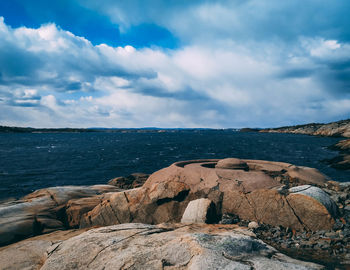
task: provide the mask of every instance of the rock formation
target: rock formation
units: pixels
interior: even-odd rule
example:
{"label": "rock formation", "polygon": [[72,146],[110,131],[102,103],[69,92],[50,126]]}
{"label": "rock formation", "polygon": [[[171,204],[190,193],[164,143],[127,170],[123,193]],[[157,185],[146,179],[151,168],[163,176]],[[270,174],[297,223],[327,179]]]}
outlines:
{"label": "rock formation", "polygon": [[325,204],[309,194],[294,194],[288,189],[293,186],[308,184],[323,186],[326,182],[327,178],[316,170],[304,167],[298,167],[285,163],[250,160],[230,159],[220,160],[204,160],[179,162],[152,174],[141,188],[133,189],[113,194],[109,199],[104,201],[82,217],[80,227],[101,226],[133,222],[156,224],[167,222],[180,222],[186,208],[191,201],[202,198],[206,198],[214,204],[218,218],[225,214],[235,214],[244,219],[275,225],[280,225],[300,230],[309,230],[330,229],[334,223],[334,217],[336,210],[330,212]]}
{"label": "rock formation", "polygon": [[339,151],[340,153],[339,155],[331,159],[329,159],[323,160],[327,163],[330,164],[333,168],[346,170],[350,170],[350,139],[345,139],[347,140],[342,140],[340,141],[336,144],[330,147],[332,149]]}

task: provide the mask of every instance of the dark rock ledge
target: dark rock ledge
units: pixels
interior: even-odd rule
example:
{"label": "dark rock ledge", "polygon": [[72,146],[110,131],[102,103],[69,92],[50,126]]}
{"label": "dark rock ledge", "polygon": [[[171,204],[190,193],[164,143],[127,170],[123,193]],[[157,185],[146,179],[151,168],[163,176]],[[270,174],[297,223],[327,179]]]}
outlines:
{"label": "dark rock ledge", "polygon": [[350,195],[350,184],[333,182],[315,169],[295,166],[287,163],[229,158],[222,160],[201,160],[178,162],[149,176],[137,174],[111,181],[116,186],[108,185],[77,187],[57,187],[39,190],[17,201],[0,204],[0,259],[0,265],[5,269],[150,269],[312,269],[334,268],[345,269],[350,268]]}

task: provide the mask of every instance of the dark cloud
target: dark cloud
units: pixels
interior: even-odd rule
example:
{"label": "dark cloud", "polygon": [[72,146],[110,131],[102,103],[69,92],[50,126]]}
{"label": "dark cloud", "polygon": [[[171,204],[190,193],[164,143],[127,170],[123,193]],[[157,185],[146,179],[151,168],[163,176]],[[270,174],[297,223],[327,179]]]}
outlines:
{"label": "dark cloud", "polygon": [[18,47],[16,43],[12,43],[8,42],[0,37],[0,84],[6,84],[7,81],[12,81],[16,78],[27,77],[35,77],[36,70],[43,68],[43,63],[40,57]]}
{"label": "dark cloud", "polygon": [[314,72],[314,70],[310,69],[306,69],[301,68],[297,69],[287,69],[283,71],[282,72],[279,76],[279,78],[285,79],[294,78],[303,78],[310,77]]}
{"label": "dark cloud", "polygon": [[132,86],[129,86],[131,90],[146,96],[175,99],[177,100],[196,101],[202,102],[206,100],[211,100],[211,98],[206,95],[205,94],[195,90],[188,86],[184,89],[178,90],[180,91],[171,92],[163,86],[163,87],[160,86],[155,84],[151,86],[148,82],[147,84],[140,82],[136,81]]}

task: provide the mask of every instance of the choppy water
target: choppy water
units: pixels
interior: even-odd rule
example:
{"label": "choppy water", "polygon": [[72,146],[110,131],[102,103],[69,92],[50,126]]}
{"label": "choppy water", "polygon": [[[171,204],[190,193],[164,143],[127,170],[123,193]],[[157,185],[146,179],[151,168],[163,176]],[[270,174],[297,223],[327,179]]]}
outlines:
{"label": "choppy water", "polygon": [[234,157],[249,159],[258,159],[287,162],[304,166],[315,167],[335,180],[340,181],[350,181],[350,173],[333,169],[321,162],[322,159],[334,157],[337,153],[326,148],[335,143],[340,139],[289,134],[249,133],[242,133],[224,130],[185,130],[175,132],[127,133],[58,133],[44,134],[40,133],[14,134],[0,134],[0,199],[11,197],[19,197],[41,188],[60,185],[87,185],[105,183],[112,178],[137,172],[151,173],[180,160]]}

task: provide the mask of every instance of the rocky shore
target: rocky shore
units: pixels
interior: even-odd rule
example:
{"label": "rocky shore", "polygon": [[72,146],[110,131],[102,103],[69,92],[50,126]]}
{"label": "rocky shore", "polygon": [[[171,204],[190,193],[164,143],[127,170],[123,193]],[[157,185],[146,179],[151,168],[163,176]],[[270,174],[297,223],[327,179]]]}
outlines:
{"label": "rocky shore", "polygon": [[4,269],[230,269],[348,269],[350,265],[350,183],[339,183],[331,181],[328,177],[311,168],[295,166],[287,163],[229,158],[221,160],[199,160],[178,162],[148,176],[140,173],[113,179],[106,185],[76,187],[72,186],[47,188],[28,195],[21,200],[0,204],[0,266]]}

